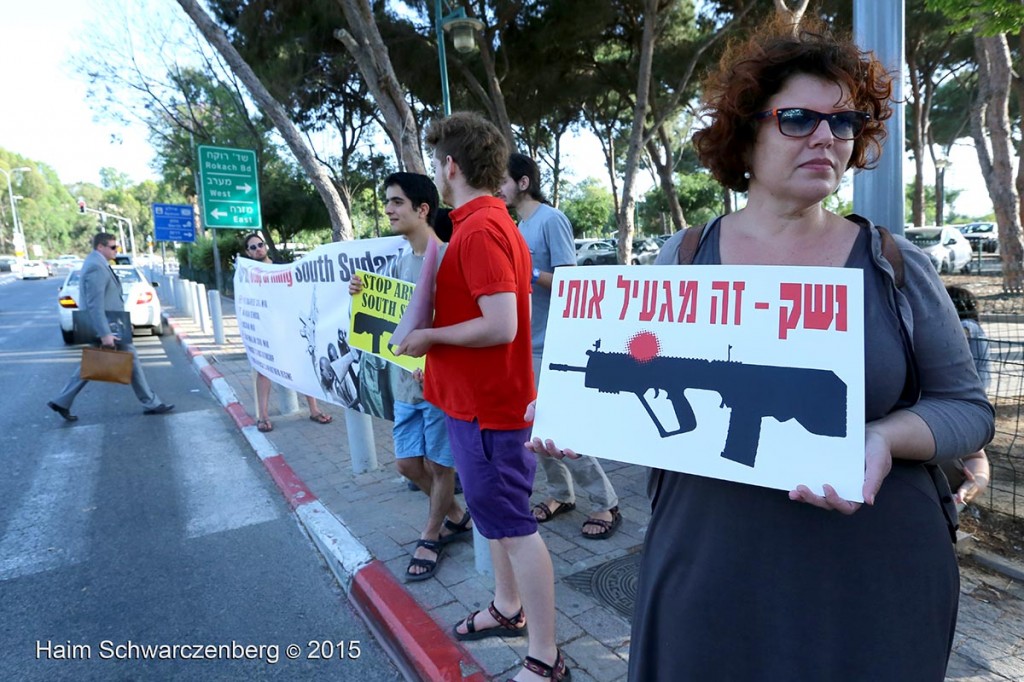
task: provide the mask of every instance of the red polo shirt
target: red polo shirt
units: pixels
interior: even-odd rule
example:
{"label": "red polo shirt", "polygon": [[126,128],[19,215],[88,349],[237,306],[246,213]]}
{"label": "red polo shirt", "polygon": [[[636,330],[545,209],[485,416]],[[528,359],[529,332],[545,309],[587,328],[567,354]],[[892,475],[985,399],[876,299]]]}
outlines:
{"label": "red polo shirt", "polygon": [[426,355],[424,397],[451,417],[466,421],[477,419],[481,429],[506,430],[526,428],[531,424],[523,419],[526,406],[535,396],[532,362],[530,321],[531,257],[525,241],[509,214],[504,202],[494,197],[479,197],[452,211],[453,235],[436,277],[434,328],[444,327],[481,317],[477,298],[510,291],[516,295],[517,334],[511,343],[481,348],[434,344]]}

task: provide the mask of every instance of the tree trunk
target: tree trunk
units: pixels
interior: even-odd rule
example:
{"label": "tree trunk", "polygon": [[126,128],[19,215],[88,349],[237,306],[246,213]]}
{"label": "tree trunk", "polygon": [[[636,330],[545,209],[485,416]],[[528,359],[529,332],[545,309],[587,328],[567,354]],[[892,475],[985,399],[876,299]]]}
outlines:
{"label": "tree trunk", "polygon": [[480,49],[480,57],[486,74],[488,90],[490,97],[491,108],[497,118],[495,122],[505,137],[510,149],[515,150],[516,144],[500,82],[497,76],[490,44],[488,41],[486,33],[482,34],[478,33],[476,39]]}
{"label": "tree trunk", "polygon": [[671,143],[663,125],[659,125],[657,134],[660,147],[654,143],[653,139],[648,140],[646,145],[648,154],[655,168],[661,189],[665,195],[669,208],[669,213],[673,227],[672,231],[677,232],[686,228],[687,224],[679,199],[674,180],[674,167]]}
{"label": "tree trunk", "polygon": [[774,0],[776,14],[784,17],[791,26],[794,35],[798,34],[800,24],[808,6],[810,0],[797,0],[795,8],[790,9],[787,5],[787,0]]}
{"label": "tree trunk", "polygon": [[632,239],[635,229],[635,190],[636,176],[644,144],[645,121],[647,114],[652,74],[652,67],[658,17],[658,0],[644,0],[643,31],[639,63],[634,114],[625,161],[622,195],[617,217],[618,227],[618,248],[619,262],[625,264],[631,263]]}
{"label": "tree trunk", "polygon": [[199,5],[196,0],[178,0],[180,5],[193,21],[209,43],[218,50],[232,70],[245,85],[257,103],[273,123],[322,198],[330,216],[334,240],[353,239],[351,220],[326,170],[316,161],[312,152],[282,106],[267,90],[256,75],[235,49],[224,32],[214,22]]}
{"label": "tree trunk", "polygon": [[[1010,55],[1005,33],[990,37],[976,36],[974,40],[978,65],[979,85],[978,118],[983,128],[976,137],[976,147],[980,141],[979,156],[989,195],[992,200],[998,228],[1004,291],[1018,293],[1024,291],[1024,247],[1021,240],[1021,221],[1019,196],[1014,181],[1011,160],[1011,142],[1009,118],[1009,99],[1012,73]],[[985,146],[986,137],[991,146]]]}
{"label": "tree trunk", "polygon": [[915,165],[915,176],[913,181],[911,205],[911,220],[913,225],[918,226],[926,225],[923,176],[924,160],[924,117],[925,103],[921,86],[921,80],[916,59],[916,50],[919,44],[913,44],[908,47],[907,54],[907,66],[910,78],[911,94],[911,134],[909,142]]}
{"label": "tree trunk", "polygon": [[386,47],[377,27],[368,0],[337,0],[348,22],[349,30],[337,29],[333,36],[343,43],[354,59],[384,119],[385,129],[396,150],[396,157],[404,170],[424,174],[426,170],[420,148],[419,130],[411,108],[405,97],[405,93],[396,76]]}

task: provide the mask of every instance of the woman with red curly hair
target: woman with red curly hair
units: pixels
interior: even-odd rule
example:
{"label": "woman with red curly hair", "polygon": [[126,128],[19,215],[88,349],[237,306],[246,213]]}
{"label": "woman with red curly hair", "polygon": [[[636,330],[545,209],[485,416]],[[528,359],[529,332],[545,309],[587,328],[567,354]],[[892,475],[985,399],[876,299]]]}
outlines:
{"label": "woman with red curly hair", "polygon": [[[890,108],[891,78],[876,59],[818,25],[795,36],[788,26],[772,24],[728,49],[704,87],[708,125],[693,137],[701,160],[725,187],[748,194],[746,207],[697,229],[685,249],[682,233],[665,242],[658,263],[731,264],[846,267],[863,270],[865,309],[865,450],[864,505],[845,500],[826,484],[822,496],[802,485],[789,492],[667,471],[652,471],[648,489],[653,504],[639,576],[629,658],[630,680],[801,680],[942,681],[956,623],[959,577],[950,535],[956,509],[944,510],[949,487],[930,464],[975,452],[992,437],[993,413],[980,384],[957,315],[927,257],[901,237],[885,237],[868,219],[835,215],[822,205],[849,168],[867,169],[880,152]],[[572,453],[535,438],[530,448],[556,457]]]}

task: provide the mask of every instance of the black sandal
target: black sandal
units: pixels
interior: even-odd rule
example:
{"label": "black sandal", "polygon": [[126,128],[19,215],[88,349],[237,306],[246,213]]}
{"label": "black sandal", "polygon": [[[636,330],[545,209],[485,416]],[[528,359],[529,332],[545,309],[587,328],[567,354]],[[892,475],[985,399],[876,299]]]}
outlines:
{"label": "black sandal", "polygon": [[443,528],[450,532],[446,535],[442,534],[439,538],[439,542],[444,545],[466,538],[468,534],[472,535],[472,527],[468,525],[472,520],[469,512],[465,511],[460,521],[457,524],[451,521],[446,517],[443,523]]}
{"label": "black sandal", "polygon": [[[413,582],[425,580],[431,578],[435,573],[443,552],[443,542],[421,539],[416,542],[416,548],[422,547],[436,554],[435,559],[431,560],[427,559],[421,559],[414,556],[411,558],[405,576],[406,582]],[[414,567],[420,567],[428,569],[419,573],[412,573],[408,570]]]}
{"label": "black sandal", "polygon": [[[558,651],[554,665],[550,666],[530,656],[526,656],[524,660],[523,667],[537,675],[543,678],[549,679],[555,682],[571,681],[571,671],[565,663],[562,653]],[[508,682],[516,682],[509,678]]]}
{"label": "black sandal", "polygon": [[[475,626],[475,618],[481,611],[475,611],[462,621],[454,626],[452,630],[455,638],[461,641],[468,641],[477,640],[489,637],[519,637],[527,634],[526,618],[522,608],[510,618],[505,617],[497,610],[492,601],[488,607],[488,612],[497,623],[497,625],[478,631]],[[466,624],[467,633],[458,632],[458,626],[462,624]]]}
{"label": "black sandal", "polygon": [[543,502],[535,504],[531,510],[535,517],[538,523],[545,523],[559,515],[567,513],[575,509],[577,505],[573,502],[563,502],[555,500],[559,506],[553,511],[548,505]]}
{"label": "black sandal", "polygon": [[617,505],[608,510],[612,515],[612,519],[608,521],[591,517],[584,522],[583,527],[589,525],[596,526],[602,529],[599,533],[588,534],[581,529],[581,532],[584,538],[596,540],[605,539],[611,537],[622,523],[622,517]]}

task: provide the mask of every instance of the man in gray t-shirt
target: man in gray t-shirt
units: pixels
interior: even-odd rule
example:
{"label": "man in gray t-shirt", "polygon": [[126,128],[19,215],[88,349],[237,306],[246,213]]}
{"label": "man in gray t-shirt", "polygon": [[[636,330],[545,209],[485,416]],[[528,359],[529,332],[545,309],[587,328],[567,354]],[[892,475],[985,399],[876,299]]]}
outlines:
{"label": "man in gray t-shirt", "polygon": [[[555,268],[576,265],[576,253],[571,224],[565,214],[547,203],[540,189],[540,175],[538,166],[531,158],[514,152],[509,158],[509,171],[497,194],[519,218],[518,226],[530,250],[532,262],[531,326],[535,380],[539,383],[541,360],[551,297],[552,274]],[[615,491],[597,459],[587,456],[572,460],[561,460],[548,457],[538,457],[539,462],[548,479],[548,498],[533,507],[534,516],[542,523],[575,508],[575,485],[586,493],[591,505],[591,513],[583,525],[583,537],[601,540],[613,534],[621,522]]]}

